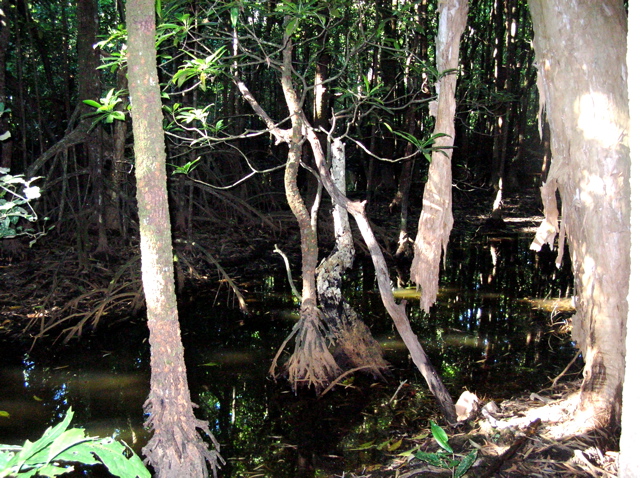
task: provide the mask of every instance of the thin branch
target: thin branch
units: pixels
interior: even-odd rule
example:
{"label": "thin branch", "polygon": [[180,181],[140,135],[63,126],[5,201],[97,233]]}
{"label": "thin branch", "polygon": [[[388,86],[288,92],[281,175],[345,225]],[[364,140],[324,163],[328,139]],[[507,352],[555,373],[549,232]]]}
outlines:
{"label": "thin branch", "polygon": [[292,276],[290,265],[288,258],[285,253],[281,250],[280,250],[276,244],[274,247],[274,252],[281,255],[285,264],[287,276],[293,294],[298,300],[302,301],[302,297],[295,285]]}

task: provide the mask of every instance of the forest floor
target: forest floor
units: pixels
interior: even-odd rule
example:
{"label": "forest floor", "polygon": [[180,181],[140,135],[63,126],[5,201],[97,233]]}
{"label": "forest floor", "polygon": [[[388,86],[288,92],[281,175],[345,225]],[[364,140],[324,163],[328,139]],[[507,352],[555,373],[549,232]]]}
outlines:
{"label": "forest floor", "polygon": [[[342,474],[343,478],[385,478],[440,477],[465,476],[469,478],[516,477],[617,477],[617,451],[610,451],[617,446],[616,438],[599,430],[582,431],[574,419],[574,412],[577,405],[580,382],[575,381],[558,384],[554,387],[535,393],[529,393],[503,401],[499,405],[491,401],[483,404],[475,417],[449,433],[448,442],[456,456],[444,451],[429,430],[417,436],[398,436],[405,444],[412,443],[413,448],[399,456],[391,457],[385,464],[373,466],[358,473]],[[460,469],[466,461],[469,468],[466,472]]]}

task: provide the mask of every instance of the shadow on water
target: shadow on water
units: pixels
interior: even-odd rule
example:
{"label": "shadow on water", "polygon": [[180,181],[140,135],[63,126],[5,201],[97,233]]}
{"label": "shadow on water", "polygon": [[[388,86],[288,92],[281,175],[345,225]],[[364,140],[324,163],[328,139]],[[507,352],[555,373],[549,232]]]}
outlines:
{"label": "shadow on water", "polygon": [[[350,377],[321,399],[303,391],[295,396],[283,382],[266,378],[271,360],[296,319],[296,306],[289,294],[284,274],[264,276],[247,287],[256,296],[251,316],[215,303],[216,292],[204,292],[181,307],[181,322],[192,397],[198,405],[197,416],[208,420],[227,460],[221,476],[238,477],[331,476],[377,463],[390,448],[402,449],[394,430],[417,434],[437,414],[434,401],[382,307],[368,261],[359,260],[347,282],[347,295],[383,346],[394,373],[384,384],[360,376]],[[413,327],[454,396],[467,389],[492,399],[505,398],[522,391],[539,389],[562,370],[575,353],[567,339],[552,333],[551,323],[569,316],[565,297],[570,294],[570,271],[555,269],[552,256],[528,251],[529,239],[513,236],[475,240],[464,237],[452,238],[437,303],[428,314],[421,311],[410,290],[397,291],[406,298]],[[38,437],[46,427],[59,420],[70,405],[77,411],[74,423],[83,425],[91,435],[118,435],[139,451],[149,437],[143,426],[142,406],[147,394],[149,374],[145,323],[103,329],[101,336],[85,337],[80,343],[27,353],[18,349],[2,353],[0,409],[11,413],[10,418],[0,417],[0,443],[17,443]]]}

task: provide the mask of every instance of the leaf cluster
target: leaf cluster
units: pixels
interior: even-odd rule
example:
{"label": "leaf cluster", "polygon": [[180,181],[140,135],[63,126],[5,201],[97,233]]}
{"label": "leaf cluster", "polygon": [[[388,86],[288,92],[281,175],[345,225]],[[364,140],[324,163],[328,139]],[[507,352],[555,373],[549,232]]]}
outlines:
{"label": "leaf cluster", "polygon": [[[38,178],[33,178],[26,181],[22,175],[10,176],[8,168],[0,168],[0,239],[5,238],[10,238],[29,233],[32,231],[23,228],[18,224],[21,218],[31,222],[37,221],[37,215],[29,203],[31,201],[40,197],[40,188],[30,184]],[[18,190],[22,187],[22,191]]]}
{"label": "leaf cluster", "polygon": [[34,476],[54,477],[73,470],[73,463],[88,465],[103,464],[112,475],[122,478],[150,478],[151,475],[138,456],[129,449],[124,443],[111,438],[86,437],[84,429],[78,428],[69,428],[74,412],[69,408],[62,422],[46,430],[40,439],[32,443],[28,439],[22,447],[0,445],[0,478],[9,477],[22,477],[26,478]]}
{"label": "leaf cluster", "polygon": [[444,452],[429,453],[419,450],[412,451],[413,456],[418,459],[426,462],[433,466],[441,468],[445,468],[453,471],[454,478],[462,477],[471,467],[477,458],[477,450],[474,450],[461,458],[457,458],[449,442],[448,437],[444,429],[437,425],[435,422],[431,421],[431,431],[436,442]]}

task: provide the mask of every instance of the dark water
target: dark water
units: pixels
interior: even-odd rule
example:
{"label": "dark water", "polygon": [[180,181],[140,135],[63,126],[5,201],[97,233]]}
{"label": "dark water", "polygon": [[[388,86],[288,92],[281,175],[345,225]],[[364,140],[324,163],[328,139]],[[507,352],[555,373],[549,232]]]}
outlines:
{"label": "dark water", "polygon": [[[364,258],[357,263],[347,285],[347,294],[381,343],[394,372],[386,383],[359,376],[342,383],[320,400],[308,393],[293,394],[284,383],[265,378],[272,358],[294,324],[296,307],[290,296],[283,273],[268,272],[244,287],[251,292],[251,316],[227,306],[227,298],[215,290],[203,291],[181,306],[182,329],[192,397],[199,406],[195,414],[208,420],[227,461],[222,476],[241,477],[336,476],[347,470],[357,471],[384,458],[376,446],[397,438],[397,429],[416,433],[438,414],[430,394],[419,373],[412,367],[408,354],[381,305],[369,265]],[[555,299],[569,295],[571,279],[567,270],[556,271],[551,253],[543,257],[528,250],[529,238],[515,237],[452,238],[438,302],[427,315],[419,309],[417,301],[409,299],[407,309],[415,331],[455,397],[467,389],[496,400],[527,390],[539,390],[564,368],[574,352],[566,337],[555,335],[550,324],[566,315]],[[97,336],[86,336],[78,343],[27,352],[19,347],[6,346],[0,359],[0,411],[9,412],[10,418],[0,417],[0,443],[17,443],[38,438],[45,428],[58,421],[70,405],[76,412],[74,424],[85,427],[90,435],[117,435],[139,450],[149,437],[143,426],[142,406],[148,392],[148,350],[144,320],[102,328]],[[367,442],[373,444],[368,450],[355,450]]]}

